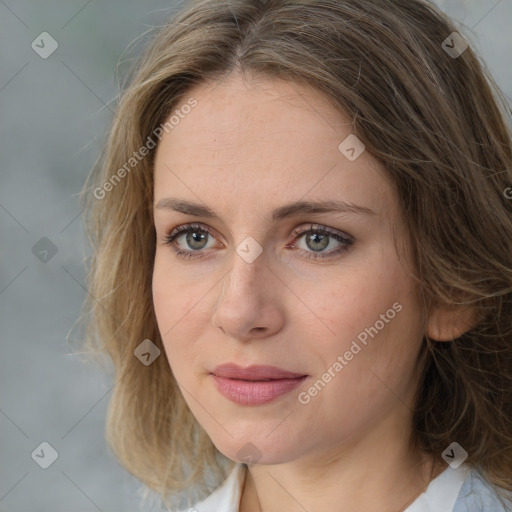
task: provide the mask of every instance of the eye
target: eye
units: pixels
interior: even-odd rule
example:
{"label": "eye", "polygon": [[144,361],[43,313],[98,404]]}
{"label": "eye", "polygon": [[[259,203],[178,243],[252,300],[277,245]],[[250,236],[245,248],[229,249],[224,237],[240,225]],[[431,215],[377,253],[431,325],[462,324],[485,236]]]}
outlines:
{"label": "eye", "polygon": [[[297,229],[292,234],[293,240],[285,248],[295,248],[297,240],[301,242],[298,246],[299,252],[307,259],[322,259],[334,257],[346,251],[355,242],[350,235],[335,231],[323,226],[311,224]],[[185,259],[201,258],[205,256],[204,251],[213,246],[208,244],[210,238],[215,238],[209,227],[203,227],[198,224],[186,224],[177,227],[163,237],[163,245],[169,245],[178,256]]]}
{"label": "eye", "polygon": [[[188,259],[202,257],[203,255],[201,251],[209,247],[207,246],[208,238],[213,237],[212,232],[208,229],[204,228],[197,224],[189,224],[185,225],[179,226],[164,236],[163,243],[172,247],[178,256]],[[180,239],[183,239],[182,243],[186,246],[179,246]]]}
{"label": "eye", "polygon": [[[324,226],[310,224],[308,227],[302,227],[296,230],[293,234],[294,238],[291,247],[295,247],[295,243],[300,239],[302,247],[299,246],[300,251],[303,252],[305,257],[311,259],[322,259],[334,257],[349,249],[354,242],[353,238],[349,235],[334,231]],[[327,247],[331,249],[326,251]]]}

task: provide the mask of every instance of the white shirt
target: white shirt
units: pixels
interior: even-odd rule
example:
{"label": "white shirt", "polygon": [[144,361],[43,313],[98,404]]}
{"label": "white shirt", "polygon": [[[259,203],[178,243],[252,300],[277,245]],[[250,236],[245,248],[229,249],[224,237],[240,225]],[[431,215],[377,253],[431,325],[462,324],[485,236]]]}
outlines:
{"label": "white shirt", "polygon": [[[494,507],[482,509],[478,508],[465,508],[468,506],[461,500],[470,492],[462,493],[463,483],[465,488],[475,490],[473,479],[479,485],[479,481],[474,477],[469,478],[470,469],[467,465],[463,464],[456,469],[452,469],[449,465],[445,470],[429,483],[427,489],[403,512],[456,512],[456,503],[463,510],[468,512],[484,510],[489,512],[505,510],[507,509]],[[242,490],[245,479],[246,465],[239,463],[233,469],[224,482],[208,496],[204,500],[185,510],[182,512],[239,512],[239,507]]]}

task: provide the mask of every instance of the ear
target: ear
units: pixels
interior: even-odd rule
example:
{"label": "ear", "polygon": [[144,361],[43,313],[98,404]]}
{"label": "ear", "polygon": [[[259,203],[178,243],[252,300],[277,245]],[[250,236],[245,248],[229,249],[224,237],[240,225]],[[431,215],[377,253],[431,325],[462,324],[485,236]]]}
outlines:
{"label": "ear", "polygon": [[477,324],[477,316],[475,308],[467,306],[448,306],[442,307],[438,306],[433,309],[429,317],[427,324],[426,333],[432,340],[439,341],[451,341],[459,337]]}

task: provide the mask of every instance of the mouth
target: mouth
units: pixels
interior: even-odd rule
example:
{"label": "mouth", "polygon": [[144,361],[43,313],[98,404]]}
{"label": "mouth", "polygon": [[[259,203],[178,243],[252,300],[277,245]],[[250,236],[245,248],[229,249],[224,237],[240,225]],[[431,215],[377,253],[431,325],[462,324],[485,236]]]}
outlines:
{"label": "mouth", "polygon": [[304,374],[292,372],[278,367],[265,365],[254,365],[244,368],[232,363],[227,363],[216,367],[211,373],[218,377],[249,381],[265,381],[287,379],[293,379],[305,376]]}
{"label": "mouth", "polygon": [[232,363],[228,363],[215,368],[211,373],[219,392],[228,399],[238,404],[251,406],[268,403],[288,393],[298,386],[309,377],[308,375],[289,371],[273,366],[256,365],[245,368],[240,367]]}

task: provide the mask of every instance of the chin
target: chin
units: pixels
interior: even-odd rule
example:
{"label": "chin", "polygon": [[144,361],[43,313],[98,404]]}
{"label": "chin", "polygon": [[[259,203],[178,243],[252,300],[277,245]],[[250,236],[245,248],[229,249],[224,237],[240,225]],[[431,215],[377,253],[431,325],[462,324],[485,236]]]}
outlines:
{"label": "chin", "polygon": [[217,449],[228,458],[238,463],[271,465],[287,463],[299,456],[298,447],[290,445],[289,431],[287,434],[287,443],[285,444],[280,440],[272,439],[268,434],[258,435],[243,435],[236,437],[225,437],[219,441],[212,439]]}

